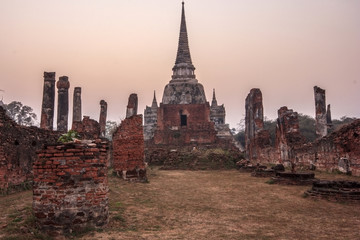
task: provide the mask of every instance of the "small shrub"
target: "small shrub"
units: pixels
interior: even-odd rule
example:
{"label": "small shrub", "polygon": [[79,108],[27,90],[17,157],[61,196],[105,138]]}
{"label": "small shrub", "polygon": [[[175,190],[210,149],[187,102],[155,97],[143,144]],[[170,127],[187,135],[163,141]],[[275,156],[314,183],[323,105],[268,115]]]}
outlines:
{"label": "small shrub", "polygon": [[272,179],[269,180],[264,183],[270,184],[274,184],[276,182]]}
{"label": "small shrub", "polygon": [[67,133],[63,134],[59,137],[58,142],[65,143],[72,142],[80,138],[79,134],[75,131],[73,130],[69,130]]}

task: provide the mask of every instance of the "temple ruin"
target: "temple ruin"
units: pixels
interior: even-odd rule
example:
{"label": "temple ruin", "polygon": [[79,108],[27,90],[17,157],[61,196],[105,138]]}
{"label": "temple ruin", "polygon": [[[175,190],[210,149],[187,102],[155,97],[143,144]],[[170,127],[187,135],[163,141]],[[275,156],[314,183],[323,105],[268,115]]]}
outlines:
{"label": "temple ruin", "polygon": [[154,133],[157,125],[157,118],[158,106],[156,98],[155,92],[154,90],[154,94],[153,101],[151,107],[147,106],[146,105],[146,109],[144,111],[144,137],[145,141],[148,140],[152,139],[154,137]]}
{"label": "temple ruin", "polygon": [[213,96],[213,100],[211,105],[207,102],[203,85],[196,79],[195,72],[195,68],[192,62],[189,46],[184,7],[184,2],[182,8],[178,48],[174,67],[172,69],[173,73],[170,82],[165,86],[162,99],[158,107],[155,96],[151,107],[147,107],[144,112],[144,117],[145,121],[144,128],[145,138],[148,142],[152,142],[156,145],[168,145],[183,146],[187,144],[213,144],[217,142],[219,136],[232,137],[228,125],[225,124],[225,109],[224,105],[218,105],[214,91]]}

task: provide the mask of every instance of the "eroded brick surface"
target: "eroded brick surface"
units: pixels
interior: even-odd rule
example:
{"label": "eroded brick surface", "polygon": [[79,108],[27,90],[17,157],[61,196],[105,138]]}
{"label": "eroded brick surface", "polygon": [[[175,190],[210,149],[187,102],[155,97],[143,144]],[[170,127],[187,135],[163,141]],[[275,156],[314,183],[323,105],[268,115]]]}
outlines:
{"label": "eroded brick surface", "polygon": [[353,175],[360,176],[360,120],[357,120],[352,123],[347,125],[323,138],[319,139],[311,144],[302,145],[295,149],[296,159],[300,164],[308,165],[313,164],[320,170],[324,170],[329,171],[338,170],[345,173],[352,173]]}
{"label": "eroded brick surface", "polygon": [[44,143],[55,143],[59,137],[60,133],[37,128],[38,127],[29,127],[21,126],[17,124],[7,116],[4,109],[0,106],[0,192],[5,193],[10,193],[18,190],[22,190],[23,186],[32,181],[32,165],[36,158],[36,151],[41,148]]}
{"label": "eroded brick surface", "polygon": [[255,88],[250,91],[247,97],[245,103],[246,116],[245,117],[245,143],[247,158],[253,161],[261,161],[261,150],[270,146],[270,136],[269,131],[265,130],[264,131],[263,112],[262,94],[260,89]]}
{"label": "eroded brick surface", "polygon": [[146,171],[144,159],[144,139],[142,123],[142,115],[135,115],[130,117],[123,120],[113,135],[113,164],[114,172],[119,176],[127,180],[133,180],[146,181]]}
{"label": "eroded brick surface", "polygon": [[53,236],[70,233],[73,231],[78,231],[85,227],[94,227],[103,226],[108,223],[108,198],[107,165],[106,161],[107,157],[107,142],[97,140],[90,143],[74,143],[51,145],[46,146],[38,152],[37,158],[34,164],[33,211],[36,218],[36,223],[41,230]]}
{"label": "eroded brick surface", "polygon": [[100,124],[96,121],[92,119],[91,120],[89,116],[84,116],[83,120],[81,121],[77,121],[73,122],[72,129],[73,130],[79,133],[82,139],[96,139],[100,137]]}
{"label": "eroded brick surface", "polygon": [[315,86],[314,89],[315,105],[315,109],[316,131],[316,135],[319,137],[323,137],[327,135],[327,114],[326,105],[325,90]]}
{"label": "eroded brick surface", "polygon": [[276,147],[280,155],[280,162],[284,163],[289,162],[293,162],[294,158],[294,147],[303,145],[305,142],[305,138],[300,134],[299,127],[298,113],[293,111],[293,110],[286,107],[281,107],[278,111],[278,115],[276,131]]}

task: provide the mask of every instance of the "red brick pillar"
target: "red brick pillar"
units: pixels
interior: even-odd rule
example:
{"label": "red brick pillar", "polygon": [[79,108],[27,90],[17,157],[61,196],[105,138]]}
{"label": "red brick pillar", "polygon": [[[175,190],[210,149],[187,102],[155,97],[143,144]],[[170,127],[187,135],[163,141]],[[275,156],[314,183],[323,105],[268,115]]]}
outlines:
{"label": "red brick pillar", "polygon": [[144,159],[144,139],[142,121],[142,115],[136,115],[130,117],[123,120],[113,135],[113,167],[117,175],[127,180],[131,180],[146,181],[146,171]]}
{"label": "red brick pillar", "polygon": [[34,164],[33,210],[38,227],[43,231],[53,236],[70,233],[89,226],[94,227],[105,226],[108,222],[108,194],[107,169],[107,148],[108,143],[97,140],[90,143],[74,143],[46,146],[38,152],[38,157]]}

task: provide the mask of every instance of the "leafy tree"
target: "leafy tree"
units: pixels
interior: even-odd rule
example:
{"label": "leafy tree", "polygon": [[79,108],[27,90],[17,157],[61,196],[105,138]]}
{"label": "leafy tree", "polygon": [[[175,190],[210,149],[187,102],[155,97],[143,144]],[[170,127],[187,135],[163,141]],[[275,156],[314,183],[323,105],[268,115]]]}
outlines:
{"label": "leafy tree", "polygon": [[274,145],[275,143],[276,134],[276,130],[277,120],[273,120],[269,119],[266,117],[265,116],[264,123],[264,130],[268,130],[269,131],[271,144]]}
{"label": "leafy tree", "polygon": [[332,127],[327,131],[330,133],[340,129],[343,126],[351,123],[357,119],[358,118],[344,116],[340,118],[340,120],[335,119],[333,120],[332,121]]}
{"label": "leafy tree", "polygon": [[17,101],[13,101],[13,102],[4,105],[5,108],[8,116],[14,120],[17,123],[21,125],[27,126],[31,126],[35,124],[37,117],[32,108]]}
{"label": "leafy tree", "polygon": [[315,139],[316,141],[316,135],[315,126],[316,122],[315,119],[307,115],[301,114],[301,112],[298,116],[299,122],[299,129],[301,134],[306,138],[307,142],[313,142]]}
{"label": "leafy tree", "polygon": [[112,140],[112,136],[115,131],[116,130],[118,126],[117,122],[109,120],[106,122],[105,131],[105,138],[110,139],[108,140]]}

